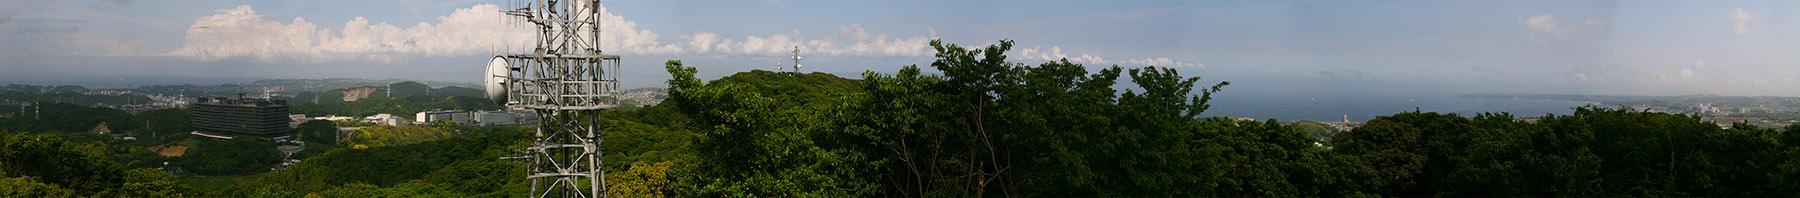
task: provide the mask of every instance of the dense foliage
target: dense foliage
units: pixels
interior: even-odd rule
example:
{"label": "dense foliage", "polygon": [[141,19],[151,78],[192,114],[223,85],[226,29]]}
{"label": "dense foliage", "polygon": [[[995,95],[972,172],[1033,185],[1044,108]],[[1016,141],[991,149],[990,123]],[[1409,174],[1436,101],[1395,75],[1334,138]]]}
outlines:
{"label": "dense foliage", "polygon": [[1412,112],[1380,117],[1352,131],[1335,136],[1336,153],[1349,160],[1361,177],[1360,188],[1369,193],[1402,196],[1791,196],[1800,192],[1792,182],[1799,174],[1800,125],[1792,125],[1781,131],[1739,123],[1730,128],[1722,129],[1695,116],[1595,107],[1579,107],[1573,115],[1547,116],[1535,123],[1522,122],[1506,114],[1484,114],[1471,118],[1450,114]]}
{"label": "dense foliage", "polygon": [[[450,123],[434,123],[426,125],[409,125],[403,126],[381,125],[367,127],[345,134],[346,139],[345,145],[352,148],[364,148],[418,143],[450,138],[469,132],[473,133],[474,129]],[[312,133],[316,136],[322,136],[322,133]],[[331,143],[329,142],[317,142],[321,143]]]}
{"label": "dense foliage", "polygon": [[[1206,84],[1168,68],[1091,67],[1065,60],[1031,65],[1007,61],[1011,40],[977,48],[933,42],[937,59],[929,65],[942,74],[930,74],[915,64],[892,74],[866,72],[859,81],[821,73],[745,72],[711,81],[696,78],[697,69],[671,59],[664,67],[672,74],[667,102],[630,111],[603,111],[583,119],[601,128],[608,193],[618,197],[1169,197],[1558,196],[1656,196],[1763,197],[1800,195],[1800,124],[1772,130],[1740,123],[1723,129],[1696,116],[1583,106],[1570,115],[1547,115],[1530,122],[1505,114],[1461,115],[1414,111],[1379,117],[1347,132],[1316,122],[1243,121],[1202,115],[1210,106],[1206,103],[1229,83]],[[157,196],[150,194],[231,197],[458,197],[523,195],[530,184],[523,177],[525,164],[500,158],[520,155],[535,130],[507,128],[478,129],[455,125],[373,126],[351,134],[345,147],[328,146],[337,123],[318,121],[301,124],[299,138],[312,144],[302,163],[219,191],[194,193],[149,169],[128,171],[100,156],[144,155],[110,143],[72,144],[48,135],[0,135],[0,196]],[[404,99],[373,97],[360,101],[303,105],[324,112],[385,112],[432,105],[488,104],[477,98],[411,96]],[[182,163],[232,163],[203,160],[221,155],[258,155],[274,151],[246,140],[238,151],[216,151],[239,141],[200,141]],[[161,120],[184,120],[178,115],[160,115]],[[166,144],[169,140],[156,140],[138,144]],[[262,162],[242,166],[268,169]],[[90,189],[121,189],[108,194]],[[185,113],[174,108],[157,114]]]}
{"label": "dense foliage", "polygon": [[[18,113],[13,116],[0,119],[0,130],[39,132],[89,132],[101,123],[106,123],[109,129],[118,132],[133,130],[143,125],[142,121],[134,120],[133,115],[121,110],[102,107],[89,107],[63,103],[36,103],[27,108],[25,112]],[[20,106],[0,106],[0,109],[10,109],[16,112]]]}
{"label": "dense foliage", "polygon": [[[1285,124],[1201,117],[1212,94],[1225,86],[1195,87],[1199,78],[1184,78],[1167,68],[1124,69],[1112,67],[1090,74],[1084,66],[1063,61],[1030,66],[1004,61],[1010,40],[978,49],[933,43],[939,59],[932,64],[943,76],[926,74],[910,66],[893,75],[866,73],[860,89],[816,89],[809,97],[786,94],[759,84],[786,84],[722,79],[708,83],[693,77],[696,69],[669,61],[671,103],[705,136],[695,149],[699,162],[643,171],[676,178],[648,177],[668,186],[622,190],[637,194],[646,189],[672,189],[658,195],[713,196],[1400,196],[1790,196],[1800,192],[1800,142],[1800,124],[1778,131],[1741,124],[1724,130],[1695,116],[1590,107],[1579,108],[1573,116],[1545,116],[1537,122],[1526,122],[1507,114],[1462,115],[1412,112],[1380,117],[1355,130],[1342,132],[1317,123]],[[760,72],[747,75],[772,81],[807,81],[803,75],[783,76]],[[1121,75],[1128,76],[1141,90],[1112,90]]]}
{"label": "dense foliage", "polygon": [[807,106],[815,103],[830,102],[839,98],[833,98],[832,94],[839,94],[861,91],[861,81],[838,77],[834,75],[822,73],[808,73],[774,72],[759,70],[753,70],[721,78],[708,82],[711,84],[736,86],[738,90],[754,93],[775,100],[778,106],[788,107],[795,106]]}
{"label": "dense foliage", "polygon": [[1311,121],[1299,121],[1290,123],[1291,126],[1299,128],[1305,131],[1306,133],[1314,138],[1323,139],[1329,138],[1335,135],[1335,134],[1341,130],[1321,122]]}
{"label": "dense foliage", "polygon": [[217,140],[209,139],[198,141],[198,144],[188,150],[186,155],[180,158],[178,165],[193,173],[204,175],[227,175],[257,172],[268,170],[281,160],[280,153],[275,149],[276,144],[268,139],[243,136],[230,140]]}
{"label": "dense foliage", "polygon": [[[1276,123],[1236,122],[1215,119],[1205,122],[1197,116],[1208,107],[1205,103],[1225,82],[1193,92],[1199,78],[1184,78],[1167,68],[1124,69],[1113,67],[1090,75],[1083,66],[1065,61],[1042,64],[1035,67],[1006,62],[1004,53],[1012,43],[1003,40],[1000,45],[974,49],[934,43],[940,59],[932,64],[946,76],[922,75],[917,67],[908,67],[895,76],[865,74],[861,89],[825,89],[824,101],[782,106],[757,87],[721,80],[706,85],[692,76],[695,70],[671,60],[671,102],[697,121],[706,137],[696,149],[702,158],[695,170],[700,188],[678,192],[702,195],[953,196],[1240,195],[1232,192],[1260,192],[1253,185],[1290,183],[1282,171],[1317,165],[1299,159],[1318,158],[1325,150],[1314,147],[1303,132]],[[1121,94],[1112,89],[1121,74],[1127,74],[1143,91],[1128,90]],[[1235,160],[1272,166],[1209,168],[1210,162]],[[1257,170],[1270,175],[1224,175]],[[1237,140],[1244,143],[1219,143],[1205,139]],[[1310,178],[1292,183],[1316,183]]]}
{"label": "dense foliage", "polygon": [[138,95],[132,95],[122,94],[118,95],[96,94],[87,94],[91,91],[84,87],[68,85],[58,86],[37,86],[12,84],[5,86],[0,86],[0,101],[44,102],[51,103],[64,103],[86,105],[130,105],[147,104],[153,101],[149,97]]}
{"label": "dense foliage", "polygon": [[[503,161],[499,157],[513,155],[530,137],[527,131],[509,130],[492,130],[463,137],[430,142],[365,149],[337,149],[309,158],[287,170],[267,174],[248,183],[223,190],[221,196],[246,197],[298,197],[313,193],[345,195],[353,194],[419,192],[414,190],[380,190],[380,186],[391,186],[417,180],[429,183],[424,186],[402,186],[396,188],[434,188],[453,187],[446,190],[470,195],[495,193],[512,194],[525,194],[521,192],[501,192],[522,185],[524,166]],[[382,196],[346,196],[351,197],[386,197]]]}
{"label": "dense foliage", "polygon": [[191,191],[188,187],[175,183],[174,176],[155,169],[125,169],[117,163],[106,158],[104,154],[96,149],[104,146],[78,144],[64,141],[54,135],[44,134],[35,135],[6,132],[0,132],[0,197],[64,197],[72,195],[103,197],[178,197]]}
{"label": "dense foliage", "polygon": [[304,142],[316,144],[324,144],[337,145],[342,144],[336,140],[344,137],[344,135],[339,133],[338,126],[336,122],[324,120],[310,120],[300,124],[294,129],[295,135],[295,139]]}
{"label": "dense foliage", "polygon": [[[292,197],[316,194],[322,196],[367,197],[420,196],[432,197],[511,196],[523,195],[529,184],[521,176],[525,171],[523,162],[503,160],[499,157],[517,156],[530,140],[533,130],[494,128],[472,132],[458,133],[440,140],[354,149],[334,149],[308,158],[287,170],[267,174],[255,180],[217,192],[220,196],[261,197]],[[698,136],[680,129],[673,129],[636,122],[639,112],[608,111],[599,116],[596,124],[604,129],[607,170],[610,184],[619,188],[642,187],[665,187],[672,176],[669,170],[679,162],[692,160],[690,147]],[[429,126],[416,126],[439,130]]]}
{"label": "dense foliage", "polygon": [[139,120],[133,123],[141,123],[146,124],[132,133],[139,137],[139,139],[160,138],[163,136],[179,135],[188,133],[196,130],[192,127],[192,111],[188,108],[173,108],[169,109],[163,109],[141,112],[134,116]]}

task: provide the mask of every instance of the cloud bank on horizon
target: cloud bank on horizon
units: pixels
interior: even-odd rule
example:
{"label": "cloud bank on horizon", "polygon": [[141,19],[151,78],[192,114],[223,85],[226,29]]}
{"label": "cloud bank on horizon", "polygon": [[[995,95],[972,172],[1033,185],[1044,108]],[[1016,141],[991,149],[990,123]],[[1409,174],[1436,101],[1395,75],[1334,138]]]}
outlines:
{"label": "cloud bank on horizon", "polygon": [[[529,46],[536,37],[527,23],[511,22],[515,17],[503,15],[501,7],[491,4],[481,4],[466,8],[458,8],[448,15],[436,17],[434,21],[405,27],[386,23],[372,22],[362,17],[356,17],[335,29],[298,17],[288,20],[272,18],[258,12],[250,5],[217,10],[214,15],[201,17],[188,28],[184,41],[179,49],[156,55],[192,58],[201,61],[214,61],[233,58],[246,58],[260,62],[295,62],[318,63],[355,60],[398,63],[417,57],[448,57],[495,54]],[[790,33],[732,38],[704,31],[668,36],[637,27],[637,23],[617,14],[609,12],[602,6],[602,49],[627,55],[740,55],[762,56],[783,54],[798,46],[810,55],[867,57],[926,57],[935,52],[925,43],[937,37],[935,30],[928,28],[929,35],[898,36],[870,32],[860,24],[839,25],[839,31],[822,36],[809,37],[796,30]],[[1069,55],[1062,52],[1060,47],[1053,46],[1046,50],[1035,48],[1020,49],[1017,57],[1046,61],[1065,59],[1078,63],[1102,64],[1151,65],[1173,67],[1204,67],[1197,63],[1177,61],[1169,58],[1136,58],[1113,60],[1090,54]]]}

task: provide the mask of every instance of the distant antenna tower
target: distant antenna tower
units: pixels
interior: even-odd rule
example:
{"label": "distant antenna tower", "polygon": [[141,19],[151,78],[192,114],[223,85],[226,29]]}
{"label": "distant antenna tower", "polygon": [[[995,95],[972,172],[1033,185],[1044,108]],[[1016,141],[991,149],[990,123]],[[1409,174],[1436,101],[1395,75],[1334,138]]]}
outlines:
{"label": "distant antenna tower", "polygon": [[802,65],[798,62],[803,58],[799,55],[800,51],[800,50],[799,46],[795,46],[793,51],[794,55],[792,57],[795,67],[794,71],[795,73],[799,73]]}
{"label": "distant antenna tower", "polygon": [[532,180],[530,197],[605,197],[605,187],[599,127],[595,125],[599,112],[618,108],[618,69],[620,57],[616,55],[605,55],[600,48],[601,5],[598,0],[558,1],[553,0],[532,0],[515,9],[501,12],[535,25],[537,35],[532,52],[496,56],[488,62],[485,78],[486,95],[494,102],[512,109],[526,109],[536,111],[540,119],[533,144],[526,150],[526,156],[502,158],[529,161],[527,180]]}

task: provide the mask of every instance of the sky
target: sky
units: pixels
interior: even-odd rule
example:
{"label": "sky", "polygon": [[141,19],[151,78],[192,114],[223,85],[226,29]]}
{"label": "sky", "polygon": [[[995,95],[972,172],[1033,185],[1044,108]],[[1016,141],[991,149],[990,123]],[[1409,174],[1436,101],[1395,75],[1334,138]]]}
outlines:
{"label": "sky", "polygon": [[[661,63],[680,59],[707,79],[789,63],[790,49],[801,47],[805,70],[856,78],[866,71],[891,73],[906,65],[928,66],[934,52],[927,44],[932,38],[967,46],[988,45],[1007,38],[1016,42],[1008,61],[1032,65],[1065,58],[1095,70],[1115,65],[1128,68],[1152,66],[1177,68],[1184,76],[1201,76],[1205,82],[1233,81],[1223,94],[1346,93],[1525,93],[1675,95],[1698,94],[1800,96],[1800,31],[1799,3],[1792,1],[1055,1],[661,1],[623,0],[603,2],[603,50],[622,56],[624,87],[661,87],[668,76]],[[0,0],[0,83],[114,85],[237,82],[270,78],[355,78],[477,82],[489,56],[523,51],[534,38],[528,26],[500,13],[518,2],[449,0],[189,1],[83,0]]]}

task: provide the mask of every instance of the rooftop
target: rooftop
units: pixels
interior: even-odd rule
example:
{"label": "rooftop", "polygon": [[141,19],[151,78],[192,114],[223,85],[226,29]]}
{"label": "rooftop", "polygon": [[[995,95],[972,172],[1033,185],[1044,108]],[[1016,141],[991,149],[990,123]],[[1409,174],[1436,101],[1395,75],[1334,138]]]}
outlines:
{"label": "rooftop", "polygon": [[277,100],[262,98],[245,98],[241,92],[237,98],[222,97],[208,98],[197,98],[197,104],[206,105],[218,105],[241,106],[257,107],[280,106],[285,106],[288,102],[284,100]]}

